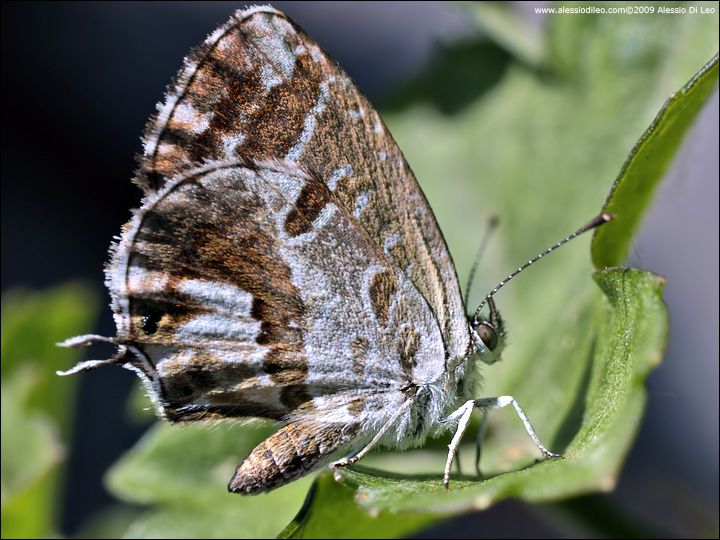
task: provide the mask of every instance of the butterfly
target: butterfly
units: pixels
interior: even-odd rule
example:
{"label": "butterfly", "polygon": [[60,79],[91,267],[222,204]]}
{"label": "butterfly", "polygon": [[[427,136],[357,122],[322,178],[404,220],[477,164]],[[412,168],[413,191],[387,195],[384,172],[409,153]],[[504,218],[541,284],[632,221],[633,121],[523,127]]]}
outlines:
{"label": "butterfly", "polygon": [[498,361],[504,342],[504,324],[489,294],[490,316],[466,315],[456,271],[437,221],[411,170],[378,113],[339,65],[290,18],[268,6],[239,10],[190,54],[147,127],[136,182],[144,192],[143,204],[124,227],[105,270],[117,332],[115,336],[82,335],[65,341],[64,346],[83,347],[99,342],[111,342],[118,350],[111,359],[84,361],[62,375],[81,372],[116,363],[139,374],[160,418],[177,423],[243,418],[268,419],[282,426],[243,459],[229,485],[230,491],[248,494],[267,492],[329,464],[340,467],[353,463],[379,444],[401,449],[420,445],[430,436],[456,428],[443,477],[447,488],[453,456],[474,409],[514,405],[543,454],[558,458],[542,445],[513,397],[477,399],[480,364]]}

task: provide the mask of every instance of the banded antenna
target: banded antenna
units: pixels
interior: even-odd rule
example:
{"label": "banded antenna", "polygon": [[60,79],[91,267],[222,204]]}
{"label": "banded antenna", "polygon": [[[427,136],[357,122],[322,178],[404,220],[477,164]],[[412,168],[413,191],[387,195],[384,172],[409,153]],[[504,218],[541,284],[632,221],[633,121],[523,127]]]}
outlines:
{"label": "banded antenna", "polygon": [[492,301],[492,297],[506,284],[514,277],[521,272],[540,259],[574,238],[588,231],[596,228],[614,219],[614,214],[602,213],[595,217],[579,229],[570,235],[541,253],[529,261],[512,273],[497,285],[482,301],[475,312],[472,323],[473,327],[477,327],[479,323],[478,318],[481,311],[485,304]]}

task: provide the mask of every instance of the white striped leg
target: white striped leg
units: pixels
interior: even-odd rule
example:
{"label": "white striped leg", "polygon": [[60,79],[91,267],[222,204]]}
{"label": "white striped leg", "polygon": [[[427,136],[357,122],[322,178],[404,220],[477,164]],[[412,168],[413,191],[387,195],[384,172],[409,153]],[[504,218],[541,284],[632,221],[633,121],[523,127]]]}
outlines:
{"label": "white striped leg", "polygon": [[449,417],[446,421],[453,422],[459,418],[458,426],[451,442],[448,446],[449,450],[443,477],[443,483],[446,489],[449,489],[449,480],[451,467],[456,454],[459,443],[467,427],[476,404],[476,400],[469,400]]}
{"label": "white striped leg", "polygon": [[356,462],[367,454],[371,449],[375,447],[382,438],[389,430],[406,410],[414,403],[414,399],[407,399],[401,406],[385,424],[381,428],[372,440],[364,448],[354,455],[349,456],[345,458],[332,463],[331,465],[333,468],[346,467]]}
{"label": "white striped leg", "polygon": [[447,421],[452,422],[459,419],[456,432],[449,446],[449,451],[445,469],[443,481],[446,489],[449,489],[449,482],[450,470],[461,439],[467,427],[474,408],[489,409],[501,408],[511,404],[513,405],[521,420],[527,432],[533,440],[540,451],[549,458],[562,458],[562,455],[550,452],[542,443],[536,434],[527,416],[515,399],[511,396],[501,396],[493,398],[486,398],[475,400],[470,400],[448,417]]}

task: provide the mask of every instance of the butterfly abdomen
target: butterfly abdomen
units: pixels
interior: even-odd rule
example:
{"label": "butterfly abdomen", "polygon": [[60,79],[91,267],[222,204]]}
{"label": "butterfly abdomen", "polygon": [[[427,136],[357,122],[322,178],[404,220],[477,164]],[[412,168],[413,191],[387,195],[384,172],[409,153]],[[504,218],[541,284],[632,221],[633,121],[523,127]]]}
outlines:
{"label": "butterfly abdomen", "polygon": [[228,487],[229,491],[249,495],[254,495],[269,491],[286,484],[324,466],[337,456],[338,452],[356,433],[358,427],[351,425],[332,425],[319,428],[306,424],[290,424],[273,434],[255,448],[251,453],[239,466]]}

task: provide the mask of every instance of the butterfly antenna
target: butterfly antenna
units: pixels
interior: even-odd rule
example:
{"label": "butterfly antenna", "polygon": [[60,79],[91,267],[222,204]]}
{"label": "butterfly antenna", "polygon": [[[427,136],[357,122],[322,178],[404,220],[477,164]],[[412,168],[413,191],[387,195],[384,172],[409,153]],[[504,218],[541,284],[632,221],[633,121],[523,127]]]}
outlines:
{"label": "butterfly antenna", "polygon": [[483,236],[479,247],[473,264],[471,268],[467,283],[465,297],[465,305],[467,305],[470,298],[470,294],[476,271],[480,261],[487,247],[490,238],[499,221],[498,215],[491,215],[488,221],[486,230]]}
{"label": "butterfly antenna", "polygon": [[588,231],[596,228],[614,219],[614,215],[607,213],[602,213],[591,220],[582,227],[570,235],[530,260],[511,274],[497,285],[482,301],[475,312],[473,319],[473,325],[477,327],[479,314],[486,303],[491,300],[492,296],[496,293],[515,276],[540,259],[574,238]]}

